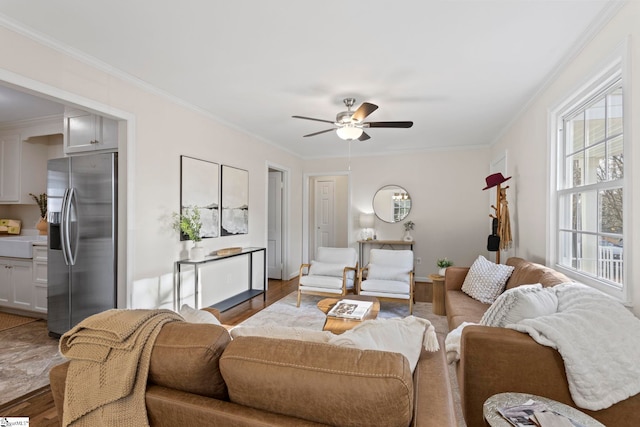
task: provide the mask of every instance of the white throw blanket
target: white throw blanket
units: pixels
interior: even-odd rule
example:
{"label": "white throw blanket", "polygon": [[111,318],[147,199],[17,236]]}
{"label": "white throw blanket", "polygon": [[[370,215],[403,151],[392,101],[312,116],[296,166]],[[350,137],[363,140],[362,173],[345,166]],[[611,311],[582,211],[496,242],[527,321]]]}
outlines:
{"label": "white throw blanket", "polygon": [[563,358],[571,394],[574,401],[579,407],[591,410],[601,410],[640,392],[640,320],[617,301],[587,286],[575,283],[555,286],[558,299],[558,313],[521,321],[506,327],[527,333],[538,343],[558,350]]}

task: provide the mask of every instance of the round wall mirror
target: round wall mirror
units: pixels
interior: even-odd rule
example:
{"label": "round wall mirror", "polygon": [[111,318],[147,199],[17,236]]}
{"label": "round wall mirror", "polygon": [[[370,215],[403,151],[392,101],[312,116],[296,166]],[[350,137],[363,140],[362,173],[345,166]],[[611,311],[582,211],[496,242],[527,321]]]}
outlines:
{"label": "round wall mirror", "polygon": [[379,189],[374,196],[373,201],[373,208],[376,216],[381,220],[388,223],[395,223],[404,220],[410,212],[411,208],[411,198],[408,192],[402,187],[395,185],[388,185]]}

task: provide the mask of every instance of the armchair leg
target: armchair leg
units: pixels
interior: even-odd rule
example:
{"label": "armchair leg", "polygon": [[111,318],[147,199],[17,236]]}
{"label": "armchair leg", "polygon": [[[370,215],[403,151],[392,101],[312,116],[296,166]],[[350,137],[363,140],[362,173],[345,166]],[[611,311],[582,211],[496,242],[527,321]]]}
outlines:
{"label": "armchair leg", "polygon": [[299,307],[300,306],[301,298],[301,292],[302,291],[298,290],[297,299],[297,303],[296,307]]}
{"label": "armchair leg", "polygon": [[413,310],[413,298],[412,295],[409,299],[409,307],[410,313],[412,316]]}

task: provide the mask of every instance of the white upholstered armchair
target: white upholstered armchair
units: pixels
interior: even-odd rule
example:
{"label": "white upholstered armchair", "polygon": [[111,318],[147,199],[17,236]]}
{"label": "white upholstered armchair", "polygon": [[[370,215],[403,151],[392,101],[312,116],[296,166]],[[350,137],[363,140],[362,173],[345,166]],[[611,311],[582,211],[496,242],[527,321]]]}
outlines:
{"label": "white upholstered armchair", "polygon": [[413,252],[410,250],[395,250],[373,249],[370,252],[370,260],[368,265],[360,271],[357,289],[357,294],[373,296],[383,300],[403,300],[409,302],[409,310],[412,314],[415,287],[413,267]]}
{"label": "white upholstered armchair", "polygon": [[[318,295],[339,296],[343,296],[350,292],[354,292],[358,268],[358,256],[356,250],[352,248],[343,248],[319,247],[316,254],[316,259],[309,264],[302,264],[300,268],[297,306],[299,307],[302,293]],[[304,274],[306,270],[308,274]]]}

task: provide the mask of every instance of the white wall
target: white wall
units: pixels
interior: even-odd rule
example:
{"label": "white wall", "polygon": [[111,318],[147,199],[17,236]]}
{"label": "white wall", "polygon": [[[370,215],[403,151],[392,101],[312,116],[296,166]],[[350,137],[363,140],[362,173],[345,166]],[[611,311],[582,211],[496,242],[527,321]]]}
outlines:
{"label": "white wall", "polygon": [[[120,147],[121,161],[120,166],[126,168],[126,182],[121,184],[128,189],[129,202],[123,211],[129,213],[127,218],[121,218],[129,242],[128,265],[129,273],[127,283],[119,283],[121,290],[126,289],[126,302],[133,307],[171,307],[173,265],[188,244],[179,242],[178,235],[169,227],[169,216],[179,208],[179,158],[181,154],[247,169],[250,177],[249,202],[249,235],[216,238],[203,241],[207,251],[234,246],[266,246],[266,219],[267,163],[281,165],[290,171],[290,206],[301,206],[301,160],[285,152],[246,134],[221,124],[212,118],[188,108],[161,95],[149,91],[70,56],[61,51],[40,44],[35,41],[4,28],[0,28],[0,70],[5,80],[15,83],[27,81],[27,86],[53,92],[63,100],[85,100],[93,106],[102,105],[109,109],[126,112],[131,121],[129,146]],[[289,240],[287,269],[293,271],[300,265],[301,216],[291,211],[287,222]],[[237,281],[226,276],[225,281],[237,285]]]}
{"label": "white wall", "polygon": [[[377,190],[384,185],[395,184],[405,188],[412,197],[412,209],[406,220],[411,220],[416,224],[412,235],[415,239],[414,256],[422,258],[422,263],[415,266],[417,278],[427,279],[428,275],[437,272],[436,259],[447,257],[460,266],[469,266],[479,254],[492,257],[486,250],[486,238],[490,234],[489,203],[489,193],[482,191],[489,168],[489,148],[467,150],[434,151],[388,156],[351,158],[351,211],[352,227],[349,238],[350,246],[357,248],[360,232],[358,221],[360,212],[373,212],[372,199]],[[345,159],[306,160],[304,168],[306,174],[331,171],[344,171]],[[394,224],[385,223],[376,218],[375,228],[379,240],[401,240],[405,229],[402,223]]]}
{"label": "white wall", "polygon": [[[512,224],[516,236],[515,249],[517,256],[544,263],[547,259],[548,176],[549,172],[548,133],[547,125],[548,111],[576,90],[604,66],[605,62],[616,48],[630,36],[631,81],[629,85],[630,91],[624,94],[631,99],[631,111],[627,111],[626,117],[631,120],[631,132],[624,136],[632,148],[631,158],[626,160],[627,167],[625,172],[631,178],[632,198],[624,203],[631,203],[632,218],[640,212],[640,174],[632,172],[632,166],[640,165],[640,123],[637,119],[637,113],[640,109],[640,75],[638,71],[640,52],[640,2],[628,2],[617,14],[587,45],[575,58],[562,69],[548,86],[535,99],[491,149],[492,157],[506,150],[508,154],[508,173],[512,175],[517,189],[509,195],[510,206],[516,206],[517,215]],[[640,268],[634,268],[626,281],[631,288],[631,298],[634,312],[640,315]],[[630,267],[640,264],[640,247],[631,252],[625,248],[626,264]],[[624,227],[629,227],[631,242],[640,242],[640,223],[632,222]]]}

